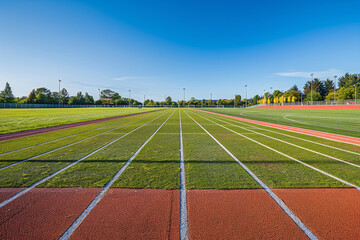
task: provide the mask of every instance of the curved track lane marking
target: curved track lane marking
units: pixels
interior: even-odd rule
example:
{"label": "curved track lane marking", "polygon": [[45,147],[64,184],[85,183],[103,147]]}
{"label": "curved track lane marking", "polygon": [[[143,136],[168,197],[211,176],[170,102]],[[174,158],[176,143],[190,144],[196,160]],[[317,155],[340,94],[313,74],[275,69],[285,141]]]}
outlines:
{"label": "curved track lane marking", "polygon": [[[6,166],[1,168],[0,167],[0,171],[16,165],[23,163],[41,156],[43,156],[47,154],[52,153],[54,152],[65,148],[79,143],[93,138],[107,133],[132,124],[148,118],[152,116],[150,116],[145,118],[137,120],[133,122],[113,128],[104,132],[94,135],[78,141],[68,144],[58,148],[56,148],[47,152],[31,157]],[[124,123],[126,123],[125,121]]]}
{"label": "curved track lane marking", "polygon": [[[237,132],[222,125],[215,122],[214,121],[215,124],[224,128],[236,134],[245,138],[262,146],[268,149],[284,156],[290,159],[306,166],[325,175],[330,177],[354,188],[360,191],[360,187],[344,180],[339,178],[324,171],[310,165],[301,161],[286,154],[268,146],[253,139]],[[207,118],[200,115],[198,115],[205,119],[211,122],[213,122],[213,121]]]}
{"label": "curved track lane marking", "polygon": [[37,186],[38,185],[50,179],[60,173],[64,171],[78,163],[103,149],[119,140],[132,133],[146,125],[151,122],[166,114],[163,114],[148,122],[138,127],[124,135],[112,141],[97,149],[89,154],[76,161],[57,171],[35,183],[23,190],[6,200],[0,203],[0,208],[3,207],[9,203],[13,201],[22,195],[26,193]]}
{"label": "curved track lane marking", "polygon": [[95,198],[81,214],[72,224],[63,234],[59,239],[60,240],[66,240],[70,238],[71,236],[84,220],[96,206],[100,201],[102,199],[106,192],[111,186],[120,176],[126,169],[128,166],[132,161],[140,152],[145,146],[161,128],[168,120],[173,114],[175,111],[159,126],[159,127],[145,142],[133,155],[125,164],[105,186]]}
{"label": "curved track lane marking", "polygon": [[[264,128],[262,128],[251,125],[245,123],[240,120],[230,119],[232,118],[225,118],[228,120],[232,122],[240,124],[249,127],[248,129],[252,128],[266,131],[277,134],[289,137],[300,140],[308,142],[322,146],[334,149],[352,154],[360,156],[360,153],[351,151],[344,149],[321,143],[320,143],[306,139],[294,136],[279,132],[274,131]],[[220,121],[220,118],[214,117],[212,118],[215,119],[219,119]],[[318,136],[314,136],[312,137],[316,137]],[[266,127],[268,126],[263,126]],[[281,130],[283,129],[278,129]],[[246,133],[241,133],[244,134]],[[285,129],[284,131],[286,131]]]}
{"label": "curved track lane marking", "polygon": [[212,135],[200,124],[186,112],[185,113],[196,123],[222,148],[251,176],[272,198],[283,210],[294,222],[309,238],[309,239],[314,240],[318,239],[314,233],[295,215],[279,197],[264,183],[245,165],[237,158],[224,146]]}
{"label": "curved track lane marking", "polygon": [[180,132],[180,240],[187,239],[188,239],[188,221],[187,202],[186,192],[185,177],[184,156],[184,155],[182,131],[181,112],[179,107],[179,112]]}
{"label": "curved track lane marking", "polygon": [[307,148],[299,146],[295,144],[291,143],[285,141],[268,135],[254,131],[245,127],[243,127],[230,123],[227,121],[221,120],[217,118],[211,117],[212,118],[230,125],[233,126],[249,131],[259,135],[264,136],[271,139],[287,144],[304,150],[332,159],[355,167],[360,168],[360,165],[355,164],[341,159],[324,154]]}
{"label": "curved track lane marking", "polygon": [[195,110],[198,111],[216,115],[225,117],[235,119],[246,122],[248,122],[264,126],[280,129],[298,133],[312,136],[319,137],[326,139],[343,143],[346,143],[358,146],[360,146],[360,138],[353,137],[337,134],[323,132],[301,128],[284,125],[265,122],[263,121],[253,120],[239,117],[223,114],[201,110]]}

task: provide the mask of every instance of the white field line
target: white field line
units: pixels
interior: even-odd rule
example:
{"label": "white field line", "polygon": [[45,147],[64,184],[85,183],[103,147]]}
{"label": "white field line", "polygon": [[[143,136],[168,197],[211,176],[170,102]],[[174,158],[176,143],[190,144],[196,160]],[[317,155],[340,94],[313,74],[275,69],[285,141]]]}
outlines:
{"label": "white field line", "polygon": [[44,178],[35,183],[23,190],[6,200],[0,203],[0,208],[6,205],[37,186],[38,185],[50,179],[60,173],[66,170],[76,164],[89,157],[119,140],[132,133],[153,121],[164,115],[165,114],[163,114],[142,125],[137,128],[118,138],[106,144],[92,152],[83,157],[76,161],[59,170]]}
{"label": "white field line", "polygon": [[181,114],[180,109],[179,107],[179,112],[180,132],[180,240],[187,239],[188,239],[188,222],[187,201],[186,192],[185,177],[184,156],[184,154],[182,133],[182,129]]}
{"label": "white field line", "polygon": [[19,161],[15,163],[8,165],[4,167],[0,168],[0,171],[8,168],[28,161],[44,155],[60,150],[65,148],[76,144],[93,138],[107,133],[120,128],[130,125],[136,122],[138,122],[144,119],[151,117],[150,115],[149,117],[143,118],[127,124],[119,126],[98,134],[92,136],[75,142],[71,143],[55,149],[49,151],[35,156],[29,158],[24,160]]}
{"label": "white field line", "polygon": [[115,175],[104,187],[100,192],[94,199],[80,215],[72,224],[63,234],[58,240],[62,240],[69,239],[71,236],[84,220],[96,206],[104,196],[106,192],[111,186],[120,176],[126,169],[132,161],[140,152],[145,146],[155,135],[167,121],[174,113],[175,111],[172,112],[172,113],[159,127],[145,142],[132,156],[121,168]]}
{"label": "white field line", "polygon": [[187,113],[186,114],[195,122],[222,148],[244,169],[265,191],[269,194],[272,198],[283,210],[295,223],[309,238],[313,240],[318,239],[314,233],[295,215],[279,197],[264,183],[244,164],[237,158],[224,146],[212,135],[200,124]]}
{"label": "white field line", "polygon": [[[330,177],[354,188],[360,191],[360,187],[344,180],[339,178],[324,171],[310,165],[292,157],[288,155],[270,147],[251,138],[239,133],[220,124],[214,122],[215,124],[224,128],[236,134],[245,138],[262,146],[268,149],[286,157],[290,159],[306,166],[325,175]],[[209,121],[213,122],[213,121],[207,118],[200,115],[198,115],[205,119]]]}
{"label": "white field line", "polygon": [[[39,146],[50,143],[65,139],[85,133],[93,131],[100,129],[108,128],[109,126],[118,125],[119,123],[115,123],[113,124],[112,124],[96,128],[88,130],[73,134],[59,138],[52,140],[44,142],[37,144],[22,148],[6,152],[2,153],[0,153],[0,156],[5,155],[11,153],[17,152],[23,150],[38,146]],[[127,120],[129,121],[119,122],[121,123],[126,123],[133,120]]]}
{"label": "white field line", "polygon": [[337,161],[342,162],[349,165],[359,168],[360,168],[360,165],[355,164],[338,158],[321,153],[295,144],[279,139],[265,134],[254,131],[250,129],[245,128],[238,125],[232,124],[226,121],[216,118],[210,117],[213,119],[215,119],[219,121],[227,123],[229,125],[237,127],[251,132],[274,140],[290,145],[307,151],[323,156]]}
{"label": "white field line", "polygon": [[[238,120],[227,118],[226,119],[226,120],[243,125],[248,126],[247,129],[257,129],[266,131],[281,135],[304,141],[308,142],[322,146],[334,149],[345,152],[350,153],[356,155],[360,155],[360,153],[351,151],[344,149],[321,143],[320,143],[306,139],[290,135],[275,131],[270,130],[265,128],[257,127],[247,124],[246,123],[241,121],[242,120]],[[220,120],[221,118],[212,116],[215,120],[216,119]],[[278,129],[281,130],[286,131],[288,130],[282,129]],[[267,126],[262,126],[264,127],[269,127]],[[312,137],[316,137],[318,136],[314,136]],[[258,125],[260,124],[256,124]],[[263,125],[260,125],[261,126]]]}

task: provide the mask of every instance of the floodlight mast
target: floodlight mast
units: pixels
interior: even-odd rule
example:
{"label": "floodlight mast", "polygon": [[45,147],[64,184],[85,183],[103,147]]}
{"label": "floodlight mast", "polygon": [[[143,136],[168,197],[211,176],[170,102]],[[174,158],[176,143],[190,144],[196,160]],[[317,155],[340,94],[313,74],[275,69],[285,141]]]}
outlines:
{"label": "floodlight mast", "polygon": [[313,73],[309,75],[312,77],[311,84],[311,105],[313,105],[313,78],[314,74]]}
{"label": "floodlight mast", "polygon": [[129,108],[131,105],[131,90],[127,90],[129,91]]}
{"label": "floodlight mast", "polygon": [[245,108],[247,108],[247,85],[245,85],[245,92],[246,90],[245,99]]}
{"label": "floodlight mast", "polygon": [[57,80],[59,81],[59,94],[58,92],[59,97],[58,95],[59,99],[58,98],[59,102],[58,100],[59,104],[59,108],[60,106],[60,86],[61,80]]}
{"label": "floodlight mast", "polygon": [[335,79],[334,82],[334,105],[336,101],[336,83],[337,77],[335,74],[334,79]]}

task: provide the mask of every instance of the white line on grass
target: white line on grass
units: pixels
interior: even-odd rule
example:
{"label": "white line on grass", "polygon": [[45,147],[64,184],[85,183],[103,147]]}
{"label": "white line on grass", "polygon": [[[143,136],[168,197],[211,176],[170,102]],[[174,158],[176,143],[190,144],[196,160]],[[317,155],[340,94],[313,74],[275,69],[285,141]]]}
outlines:
{"label": "white line on grass", "polygon": [[15,163],[8,165],[4,167],[0,168],[0,171],[8,168],[28,161],[47,154],[52,153],[54,152],[65,148],[76,144],[93,138],[101,135],[106,134],[110,132],[118,129],[132,124],[148,118],[151,117],[150,115],[149,117],[143,118],[127,124],[116,127],[101,133],[97,134],[87,138],[74,142],[63,146],[46,152],[29,158],[24,160],[19,161]]}
{"label": "white line on grass", "polygon": [[145,146],[161,128],[173,114],[175,111],[159,126],[159,127],[145,142],[133,155],[115,175],[104,187],[100,192],[81,214],[72,224],[63,234],[58,240],[62,240],[69,239],[71,236],[84,220],[96,206],[100,201],[102,199],[106,192],[111,186],[120,176],[126,169],[128,166],[132,161],[140,152]]}
{"label": "white line on grass", "polygon": [[[214,121],[215,124],[224,128],[236,134],[245,138],[262,146],[266,148],[284,156],[290,159],[306,166],[325,175],[330,177],[354,188],[360,191],[360,187],[344,180],[339,178],[324,171],[310,165],[292,157],[288,155],[270,147],[251,138],[237,132],[222,125],[215,122]],[[211,122],[213,122],[213,121],[207,118],[200,115],[198,115],[205,119]]]}
{"label": "white line on grass", "polygon": [[[360,165],[355,164],[338,158],[321,153],[304,147],[288,142],[271,136],[248,129],[245,127],[241,127],[241,126],[230,123],[227,121],[222,120],[217,118],[212,117],[210,118],[215,119],[219,121],[227,123],[229,125],[237,127],[251,132],[277,141],[293,146],[310,152],[326,157],[334,160],[339,161],[344,163],[355,167],[360,168]],[[201,115],[199,114],[199,116],[203,116]]]}
{"label": "white line on grass", "polygon": [[[244,122],[240,120],[231,119],[229,118],[225,118],[229,121],[241,124],[249,127],[246,128],[249,129],[257,129],[266,131],[277,134],[289,137],[300,140],[308,142],[322,146],[334,149],[352,154],[356,155],[360,155],[360,153],[351,151],[344,149],[321,143],[320,143],[306,139],[294,136],[279,132],[270,130],[265,128],[269,126],[263,126],[264,128],[257,127],[247,124]],[[220,118],[214,116],[213,119],[217,119],[220,120]],[[283,129],[279,129],[279,130],[288,131],[288,130]],[[314,136],[312,137],[316,137],[318,136]],[[322,138],[320,137],[319,137],[317,138]],[[254,122],[253,124],[255,124]],[[258,123],[257,125],[259,125]],[[262,126],[261,124],[260,126]],[[300,132],[299,134],[301,134]]]}
{"label": "white line on grass", "polygon": [[295,223],[309,238],[313,240],[318,239],[314,233],[309,229],[307,227],[287,206],[275,193],[273,193],[271,189],[264,183],[245,165],[238,159],[224,146],[212,135],[200,124],[194,119],[186,112],[187,115],[195,122],[220,146],[242,167],[260,186],[270,195],[273,199],[283,210]]}
{"label": "white line on grass", "polygon": [[185,177],[184,156],[182,132],[182,128],[181,115],[180,109],[179,107],[179,112],[180,132],[180,240],[187,239],[188,239],[188,218],[186,192]]}
{"label": "white line on grass", "polygon": [[48,176],[35,183],[23,190],[6,200],[0,203],[0,208],[6,205],[19,197],[34,188],[38,185],[50,179],[60,173],[66,170],[76,164],[89,157],[110,145],[130,134],[141,128],[151,122],[152,122],[157,119],[166,114],[166,113],[162,115],[161,115],[142,125],[138,127],[124,135],[110,142],[90,153],[78,160],[55,172]]}

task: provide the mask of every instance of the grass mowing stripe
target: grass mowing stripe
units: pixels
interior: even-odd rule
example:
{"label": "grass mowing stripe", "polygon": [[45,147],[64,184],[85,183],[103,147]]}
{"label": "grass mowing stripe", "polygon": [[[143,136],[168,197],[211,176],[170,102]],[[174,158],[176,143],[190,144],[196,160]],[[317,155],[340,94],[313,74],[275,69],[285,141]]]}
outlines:
{"label": "grass mowing stripe", "polygon": [[347,185],[351,186],[360,191],[360,187],[344,180],[337,177],[319,169],[301,161],[290,156],[277,150],[259,142],[251,138],[237,132],[224,126],[213,121],[209,119],[198,114],[196,115],[200,116],[205,119],[216,124],[217,125],[222,127],[236,134],[245,138],[262,146],[273,151],[282,155],[290,159],[306,166],[321,173],[339,181]]}
{"label": "grass mowing stripe", "polygon": [[260,135],[289,145],[305,150],[316,154],[324,156],[328,158],[348,164],[355,167],[360,168],[360,165],[355,164],[338,158],[321,153],[304,147],[288,142],[271,136],[261,133],[255,131],[247,128],[246,127],[242,127],[238,125],[232,124],[227,121],[222,120],[217,118],[210,117],[210,118],[215,119],[219,121],[223,122],[229,125],[233,126],[249,131]]}
{"label": "grass mowing stripe", "polygon": [[185,112],[188,116],[204,130],[213,140],[217,143],[245,170],[258,184],[262,186],[262,187],[273,199],[283,210],[295,223],[309,238],[310,239],[314,240],[318,239],[314,233],[309,229],[306,226],[287,206],[276,194],[272,192],[270,188],[266,185],[245,165],[239,160],[224,146],[212,135],[200,124],[194,119],[186,112]]}
{"label": "grass mowing stripe", "polygon": [[[251,128],[257,129],[270,132],[273,133],[300,140],[308,142],[322,146],[330,148],[341,151],[360,156],[360,153],[351,151],[344,149],[336,147],[330,145],[317,142],[302,138],[287,134],[275,131],[268,129],[266,129],[264,125],[264,127],[257,127],[245,123],[240,120],[238,120],[227,118],[227,120],[232,122],[241,124],[247,126]],[[221,118],[215,117],[212,118],[216,119],[220,119]],[[287,130],[282,130],[285,131],[289,131]],[[260,124],[259,126],[261,126]],[[300,132],[299,134],[301,134]],[[315,135],[314,137],[316,137]]]}
{"label": "grass mowing stripe", "polygon": [[180,134],[180,239],[188,239],[188,220],[187,203],[186,194],[185,175],[184,156],[182,132],[181,114],[180,107],[179,110],[179,114]]}
{"label": "grass mowing stripe", "polygon": [[155,120],[166,114],[166,113],[162,115],[161,115],[142,125],[138,127],[124,135],[110,142],[90,153],[78,160],[55,172],[52,174],[35,183],[23,190],[6,200],[0,203],[0,208],[6,205],[22,195],[34,188],[38,185],[50,179],[60,173],[71,167],[81,161],[87,158],[105,148],[115,142],[134,132],[142,127]]}
{"label": "grass mowing stripe", "polygon": [[105,186],[95,198],[87,207],[81,214],[72,224],[63,234],[59,239],[60,240],[66,240],[70,238],[71,236],[84,220],[101,200],[106,192],[110,187],[120,176],[131,162],[140,152],[144,147],[153,137],[161,128],[173,114],[175,111],[172,112],[172,113],[159,127],[145,142],[134,154],[125,164]]}
{"label": "grass mowing stripe", "polygon": [[106,131],[92,136],[66,145],[52,150],[26,159],[12,164],[8,165],[4,167],[0,168],[0,170],[3,170],[8,168],[28,161],[47,154],[52,153],[59,150],[63,149],[67,147],[72,146],[79,143],[107,133],[112,131],[126,126],[142,120],[151,117],[150,115],[149,117],[143,118],[127,124],[119,126],[120,127],[111,128],[111,129]]}
{"label": "grass mowing stripe", "polygon": [[[6,152],[2,153],[0,153],[0,156],[5,155],[7,154],[16,152],[27,149],[37,146],[39,146],[50,143],[65,139],[85,133],[93,131],[100,129],[107,128],[107,127],[119,124],[120,123],[115,123],[107,125],[92,129],[88,130],[73,134],[59,138],[44,142],[36,144],[22,148]],[[133,120],[127,120],[129,121],[119,122],[122,123],[126,123],[131,121]]]}

